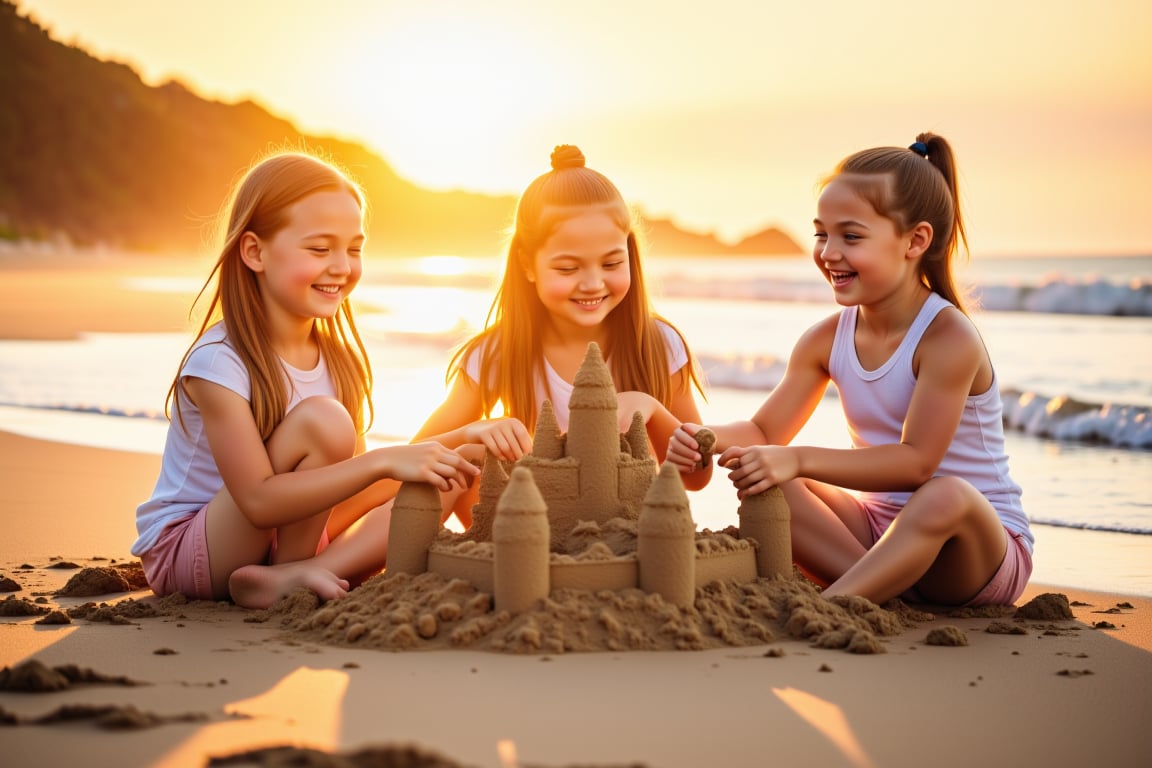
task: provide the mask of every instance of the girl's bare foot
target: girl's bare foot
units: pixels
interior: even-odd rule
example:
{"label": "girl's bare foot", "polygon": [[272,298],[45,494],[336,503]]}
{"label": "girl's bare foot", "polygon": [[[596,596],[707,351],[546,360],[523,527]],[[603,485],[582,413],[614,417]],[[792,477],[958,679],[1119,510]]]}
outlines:
{"label": "girl's bare foot", "polygon": [[229,579],[229,592],[236,605],[252,608],[268,608],[295,588],[304,587],[316,593],[322,601],[337,599],[346,596],[350,582],[308,561],[295,561],[276,565],[250,565],[241,567],[232,573]]}

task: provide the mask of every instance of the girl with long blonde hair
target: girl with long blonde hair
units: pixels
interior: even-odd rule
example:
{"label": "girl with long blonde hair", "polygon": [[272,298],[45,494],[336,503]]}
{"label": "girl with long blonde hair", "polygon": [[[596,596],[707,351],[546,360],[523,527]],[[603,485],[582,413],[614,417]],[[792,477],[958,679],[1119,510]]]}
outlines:
{"label": "girl with long blonde hair", "polygon": [[151,588],[159,595],[181,592],[198,599],[228,599],[249,607],[266,607],[295,587],[307,587],[324,599],[340,598],[355,582],[385,565],[390,507],[347,502],[383,478],[431,483],[445,491],[464,486],[478,471],[454,451],[432,442],[365,450],[363,436],[370,422],[371,369],[348,303],[361,275],[364,244],[364,197],[358,186],[333,165],[306,153],[275,153],[252,167],[240,181],[224,211],[223,246],[200,297],[215,283],[204,320],[168,392],[171,417],[159,476],[152,497],[136,509],[138,537],[130,551],[140,557]]}

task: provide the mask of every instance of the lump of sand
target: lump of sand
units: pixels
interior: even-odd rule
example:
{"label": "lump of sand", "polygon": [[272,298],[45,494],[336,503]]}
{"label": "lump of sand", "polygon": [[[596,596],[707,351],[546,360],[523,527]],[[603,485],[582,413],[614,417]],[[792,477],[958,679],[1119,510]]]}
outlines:
{"label": "lump of sand", "polygon": [[60,596],[75,597],[82,597],[147,589],[148,585],[141,566],[138,562],[112,566],[105,566],[84,568],[70,578],[68,582],[56,594]]}
{"label": "lump of sand", "polygon": [[1016,610],[1015,614],[1016,618],[1047,621],[1060,620],[1070,620],[1074,618],[1066,595],[1059,593],[1045,593],[1037,596],[1027,603]]}
{"label": "lump of sand", "polygon": [[953,625],[946,625],[931,630],[926,637],[926,644],[930,645],[939,646],[961,647],[968,645],[968,640],[966,635],[963,630]]}
{"label": "lump of sand", "polygon": [[210,719],[207,714],[193,713],[174,715],[161,715],[142,711],[132,705],[97,705],[80,703],[64,705],[42,716],[22,720],[15,719],[12,724],[47,725],[67,723],[84,720],[90,720],[98,727],[110,730],[135,730],[153,727],[168,723],[190,723],[203,722]]}
{"label": "lump of sand", "polygon": [[10,595],[7,599],[0,600],[0,617],[22,617],[42,615],[49,613],[48,608],[25,599],[17,599],[14,595]]}
{"label": "lump of sand", "polygon": [[81,668],[74,664],[68,664],[50,667],[36,659],[29,659],[15,666],[0,668],[0,690],[16,692],[49,692],[63,690],[77,684],[135,686],[143,684],[122,676],[108,676],[87,668]]}
{"label": "lump of sand", "polygon": [[281,766],[310,766],[314,768],[466,768],[466,766],[433,752],[415,746],[400,745],[396,746],[369,746],[353,752],[339,753],[330,753],[306,747],[288,746],[275,746],[240,752],[229,755],[210,757],[207,766],[253,765],[263,768],[277,768]]}
{"label": "lump of sand", "polygon": [[[806,640],[819,647],[842,649],[854,653],[884,653],[881,637],[896,634],[910,625],[899,615],[858,598],[844,605],[824,599],[810,582],[761,578],[748,583],[714,582],[697,589],[693,605],[683,608],[637,588],[616,591],[556,590],[523,612],[494,611],[492,595],[477,590],[467,581],[426,573],[418,575],[385,574],[372,578],[340,600],[330,602],[303,616],[292,615],[281,622],[288,631],[328,644],[385,650],[459,648],[518,653],[549,653],[636,650],[695,650],[768,644],[781,635]],[[295,601],[284,612],[292,613],[301,606]]]}

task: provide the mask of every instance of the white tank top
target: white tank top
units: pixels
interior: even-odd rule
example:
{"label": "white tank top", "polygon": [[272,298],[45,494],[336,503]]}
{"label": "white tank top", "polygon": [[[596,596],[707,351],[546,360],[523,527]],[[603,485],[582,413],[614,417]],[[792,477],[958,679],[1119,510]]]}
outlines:
{"label": "white tank top", "polygon": [[[940,311],[953,305],[936,293],[931,293],[895,353],[876,370],[864,370],[856,353],[854,339],[858,307],[847,307],[841,312],[830,358],[830,377],[837,387],[853,444],[856,448],[899,443],[916,380],[913,371],[913,357],[925,331]],[[1031,552],[1033,539],[1021,502],[1021,488],[1010,477],[1004,442],[1002,402],[994,372],[992,383],[984,393],[968,397],[955,436],[934,475],[965,478],[992,503],[1006,528],[1022,536]],[[866,501],[871,499],[902,507],[910,496],[910,492],[863,492],[860,497]]]}

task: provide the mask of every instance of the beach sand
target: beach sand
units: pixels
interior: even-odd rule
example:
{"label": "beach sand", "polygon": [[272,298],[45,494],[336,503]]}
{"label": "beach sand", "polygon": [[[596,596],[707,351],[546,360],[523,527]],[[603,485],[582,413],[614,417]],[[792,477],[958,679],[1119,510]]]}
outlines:
{"label": "beach sand", "polygon": [[[1152,734],[1146,724],[1152,697],[1152,599],[1031,584],[1018,606],[1046,593],[1067,595],[1073,619],[964,618],[939,614],[883,639],[885,654],[855,655],[784,636],[767,644],[705,650],[519,654],[457,649],[395,652],[329,645],[285,628],[285,615],[205,602],[173,605],[130,583],[99,595],[60,595],[76,574],[135,576],[133,508],[152,491],[159,456],[56,443],[0,431],[0,583],[11,579],[11,602],[76,614],[65,623],[38,623],[50,614],[0,617],[0,682],[17,677],[16,690],[0,690],[0,765],[195,766],[245,750],[284,745],[336,754],[376,749],[346,765],[539,766],[793,766],[1143,765],[1152,757]],[[0,280],[0,335],[10,338],[65,338],[87,330],[180,330],[189,297],[168,295],[149,309],[127,299],[113,271],[97,278],[62,269],[22,267]],[[91,679],[53,692],[31,692],[16,672],[32,672],[30,661],[43,665],[41,680]],[[1078,559],[1075,540],[1036,531],[1048,559]],[[121,604],[122,619],[78,609],[90,601]],[[932,631],[968,642],[962,647],[928,644]],[[43,301],[60,287],[74,291],[75,303]],[[135,618],[123,606],[160,608],[158,615]],[[269,756],[229,764],[272,765]]]}

